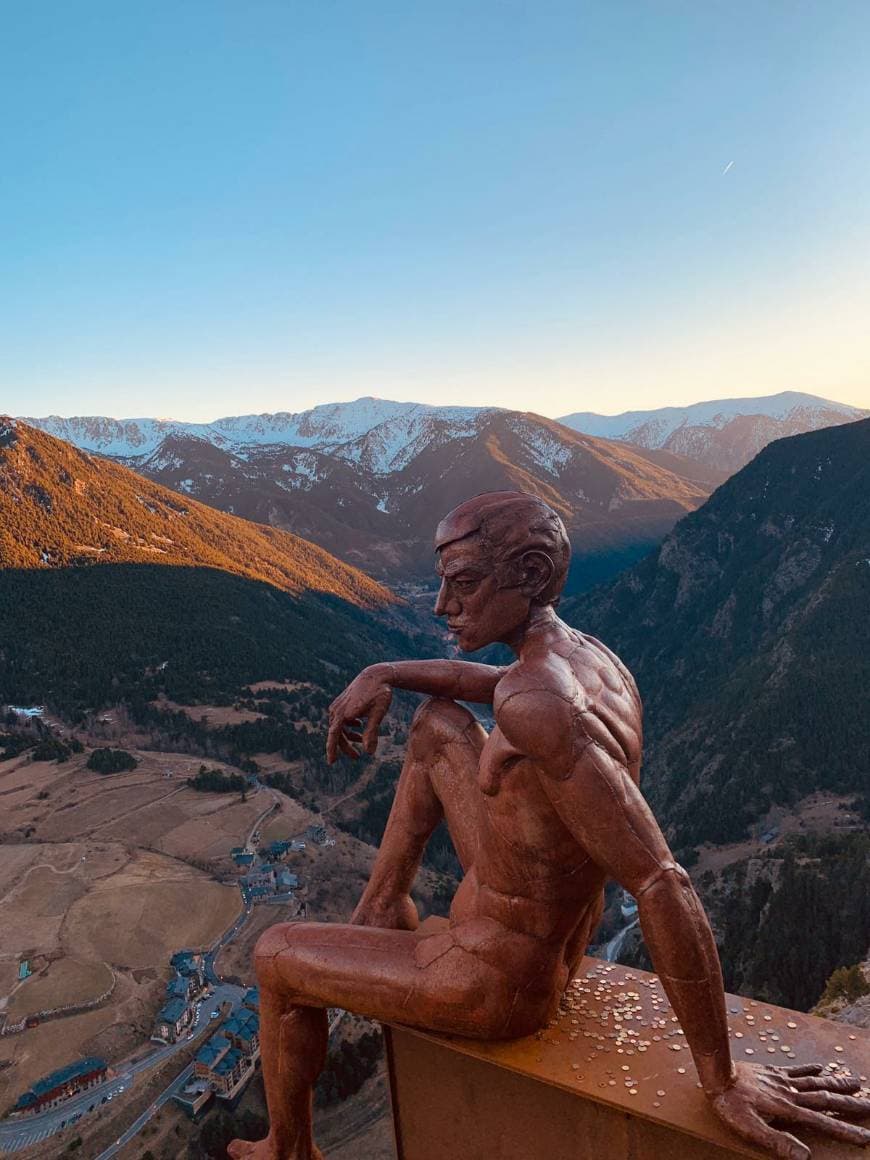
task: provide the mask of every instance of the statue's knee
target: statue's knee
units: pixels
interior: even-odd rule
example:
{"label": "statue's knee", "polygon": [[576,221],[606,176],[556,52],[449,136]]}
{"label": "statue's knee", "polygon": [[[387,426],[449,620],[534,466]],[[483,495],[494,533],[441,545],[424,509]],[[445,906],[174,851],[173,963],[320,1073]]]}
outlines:
{"label": "statue's knee", "polygon": [[267,929],[258,939],[254,949],[254,966],[258,984],[263,988],[274,987],[278,979],[276,963],[279,955],[286,969],[290,941],[293,928],[292,924],[278,924]]}
{"label": "statue's knee", "polygon": [[411,740],[425,744],[430,747],[447,743],[467,734],[469,730],[478,723],[471,712],[451,699],[433,697],[426,700],[419,706],[414,715],[411,728]]}

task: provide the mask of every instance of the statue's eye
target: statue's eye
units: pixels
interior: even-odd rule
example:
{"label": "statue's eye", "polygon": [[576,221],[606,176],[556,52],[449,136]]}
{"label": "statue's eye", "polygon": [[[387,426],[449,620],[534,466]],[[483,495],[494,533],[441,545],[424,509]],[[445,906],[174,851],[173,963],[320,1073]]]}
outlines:
{"label": "statue's eye", "polygon": [[470,592],[477,586],[477,580],[473,579],[466,579],[464,580],[454,580],[453,583],[454,588],[460,592]]}

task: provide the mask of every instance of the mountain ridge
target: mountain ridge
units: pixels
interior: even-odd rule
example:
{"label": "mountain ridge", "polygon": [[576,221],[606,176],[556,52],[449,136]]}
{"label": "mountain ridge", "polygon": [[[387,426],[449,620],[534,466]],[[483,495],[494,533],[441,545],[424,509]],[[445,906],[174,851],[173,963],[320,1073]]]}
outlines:
{"label": "mountain ridge", "polygon": [[190,499],[180,502],[179,495],[106,459],[98,458],[21,421],[0,417],[0,567],[55,567],[99,561],[120,563],[154,561],[166,564],[205,565],[269,583],[288,592],[312,590],[331,594],[366,607],[380,607],[395,602],[393,594],[368,576],[304,539],[268,526],[259,526]]}
{"label": "mountain ridge", "polygon": [[[136,446],[137,455],[114,458],[162,484],[227,512],[302,535],[349,562],[390,579],[428,575],[431,568],[431,534],[438,515],[475,493],[514,487],[540,494],[560,510],[573,533],[578,555],[588,561],[593,575],[607,575],[656,544],[678,517],[701,502],[725,476],[661,450],[647,450],[583,435],[532,412],[471,408],[434,408],[364,399],[361,414],[357,404],[328,405],[298,416],[258,416],[254,422],[256,442],[240,443],[253,433],[248,421],[236,420],[231,442],[229,419],[218,433],[199,426],[133,424],[124,429],[133,442],[120,446],[117,426],[100,419],[85,430],[79,421],[58,421],[53,428],[104,456]],[[301,440],[299,445],[273,441],[279,436]]]}
{"label": "mountain ridge", "polygon": [[870,411],[801,392],[785,391],[775,395],[705,401],[681,407],[666,407],[643,411],[627,411],[617,415],[603,415],[592,412],[577,412],[563,416],[558,421],[573,429],[604,438],[621,439],[649,449],[664,449],[730,473],[742,467],[769,443],[775,439],[867,417]]}

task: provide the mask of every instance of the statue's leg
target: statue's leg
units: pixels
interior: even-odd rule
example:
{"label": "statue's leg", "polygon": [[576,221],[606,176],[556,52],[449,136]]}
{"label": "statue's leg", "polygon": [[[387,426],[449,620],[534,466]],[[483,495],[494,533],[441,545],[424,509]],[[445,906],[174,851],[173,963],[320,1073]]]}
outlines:
{"label": "statue's leg", "polygon": [[428,784],[439,803],[463,870],[468,870],[480,841],[480,810],[481,796],[478,781],[480,755],[487,738],[486,731],[470,711],[451,700],[431,698],[423,702],[415,714],[410,733],[406,765],[411,780],[424,771]]}
{"label": "statue's leg", "polygon": [[391,810],[372,872],[352,921],[363,924],[408,929],[416,927],[416,912],[408,898],[426,843],[441,819],[445,819],[463,869],[470,865],[480,837],[479,826],[480,791],[477,786],[479,755],[486,740],[486,732],[469,711],[448,699],[425,700],[416,713],[411,727],[406,755]]}
{"label": "statue's leg", "polygon": [[[256,961],[261,994],[261,1051],[271,1130],[268,1138],[255,1144],[235,1140],[230,1155],[265,1160],[304,1160],[318,1156],[311,1137],[311,1090],[326,1057],[326,1006],[350,1006],[359,1013],[411,1022],[409,1016],[395,1013],[411,992],[408,981],[387,996],[387,1008],[373,1009],[373,992],[389,983],[400,962],[414,986],[434,977],[430,968],[424,971],[412,957],[421,940],[407,933],[391,932],[376,926],[364,932],[358,928],[315,924],[290,924],[270,928],[257,944]],[[403,915],[390,907],[396,898],[409,893],[427,840],[441,819],[445,818],[463,868],[470,866],[478,839],[478,761],[487,734],[470,712],[449,699],[429,699],[416,712],[391,811],[372,874],[355,915],[355,922],[403,924]],[[342,976],[327,982],[316,963],[290,992],[292,948],[316,956],[318,942]],[[460,1004],[454,1015],[441,1010],[445,1030],[458,1030],[455,1021],[468,1015],[468,1004]],[[463,1034],[475,1034],[475,1023],[466,1021]],[[435,1026],[436,1011],[420,1025]],[[361,988],[351,996],[347,989],[356,980]],[[317,996],[309,988],[318,978],[321,985]],[[447,988],[442,988],[440,1007],[447,1002]],[[336,997],[338,987],[347,1003]],[[408,927],[417,921],[408,916]]]}
{"label": "statue's leg", "polygon": [[289,1004],[283,995],[271,989],[260,987],[260,1047],[270,1126],[269,1134],[264,1140],[253,1142],[235,1140],[229,1145],[228,1154],[236,1160],[322,1160],[322,1155],[314,1144],[312,1133],[312,1090],[325,1061],[328,1035],[327,1011],[323,1008]]}
{"label": "statue's leg", "polygon": [[[256,1144],[235,1140],[229,1150],[233,1158],[253,1157],[257,1160],[310,1160],[318,1155],[311,1136],[311,1090],[326,1053],[325,1008],[342,1007],[374,1019],[480,1038],[512,1037],[530,1033],[545,1021],[550,1006],[538,983],[557,974],[559,957],[538,941],[486,922],[482,933],[472,924],[467,931],[442,931],[430,935],[342,924],[284,924],[271,927],[259,940],[255,954],[261,1006],[261,1050],[270,1121],[270,1136]],[[472,942],[480,945],[480,954],[467,948]]]}

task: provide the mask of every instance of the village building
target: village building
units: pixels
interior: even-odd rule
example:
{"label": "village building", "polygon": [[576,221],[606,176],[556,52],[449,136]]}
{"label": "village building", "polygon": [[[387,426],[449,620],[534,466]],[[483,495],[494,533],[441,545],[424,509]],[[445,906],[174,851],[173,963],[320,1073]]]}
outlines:
{"label": "village building", "polygon": [[289,854],[300,852],[306,848],[305,843],[294,839],[281,839],[270,842],[260,849],[261,856],[267,860],[274,862],[279,862],[285,860]]}
{"label": "village building", "polygon": [[[232,1100],[239,1095],[255,1071],[260,1056],[259,1023],[259,991],[253,987],[246,994],[240,1007],[233,1015],[198,1051],[194,1063],[193,1080],[199,1084],[207,1084],[219,1099]],[[196,1098],[201,1100],[201,1090]]]}
{"label": "village building", "polygon": [[186,1032],[193,1022],[195,1004],[206,988],[204,955],[199,951],[183,950],[173,955],[170,960],[174,972],[166,986],[165,1001],[156,1017],[151,1037],[152,1040],[168,1043],[176,1042]]}
{"label": "village building", "polygon": [[184,949],[173,954],[170,960],[170,964],[178,973],[195,981],[195,989],[201,991],[205,986],[205,958],[202,952]]}
{"label": "village building", "polygon": [[258,903],[280,894],[287,894],[298,888],[300,883],[298,877],[283,866],[267,862],[253,869],[240,880],[241,889],[245,898]]}
{"label": "village building", "polygon": [[193,1010],[186,1000],[179,998],[172,998],[167,1001],[160,1010],[156,1018],[151,1039],[167,1043],[174,1043],[182,1036],[193,1021]]}
{"label": "village building", "polygon": [[29,1090],[20,1096],[14,1110],[29,1113],[41,1112],[56,1106],[66,1100],[103,1082],[106,1078],[108,1069],[106,1061],[98,1057],[90,1057],[75,1062],[57,1070],[35,1082]]}

